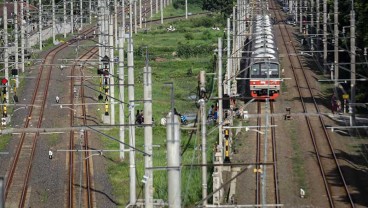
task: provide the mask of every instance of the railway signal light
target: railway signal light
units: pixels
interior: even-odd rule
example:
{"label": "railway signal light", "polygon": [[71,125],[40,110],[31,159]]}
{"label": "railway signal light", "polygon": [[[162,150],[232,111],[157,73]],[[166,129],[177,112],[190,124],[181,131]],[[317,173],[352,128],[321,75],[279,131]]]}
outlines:
{"label": "railway signal light", "polygon": [[5,104],[3,107],[3,117],[6,118],[7,116],[7,107]]}
{"label": "railway signal light", "polygon": [[107,103],[105,105],[105,116],[109,116],[109,111],[108,113],[109,107]]}
{"label": "railway signal light", "polygon": [[18,75],[18,69],[12,69],[11,72],[12,75],[14,76]]}
{"label": "railway signal light", "polygon": [[224,131],[225,139],[225,154],[224,163],[230,163],[229,150],[230,149],[229,144],[229,129],[225,129]]}
{"label": "railway signal light", "polygon": [[230,96],[228,94],[224,94],[223,97],[223,109],[230,109]]}
{"label": "railway signal light", "polygon": [[98,100],[101,101],[103,100],[103,95],[100,93],[98,97]]}
{"label": "railway signal light", "polygon": [[98,75],[102,75],[103,73],[103,69],[97,69],[97,73]]}
{"label": "railway signal light", "polygon": [[8,82],[9,81],[5,78],[4,77],[1,81],[2,85],[6,85]]}

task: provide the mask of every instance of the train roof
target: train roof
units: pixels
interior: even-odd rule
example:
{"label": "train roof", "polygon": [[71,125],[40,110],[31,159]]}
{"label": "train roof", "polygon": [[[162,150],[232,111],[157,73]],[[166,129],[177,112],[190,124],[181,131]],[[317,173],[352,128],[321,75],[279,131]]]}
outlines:
{"label": "train roof", "polygon": [[252,29],[251,52],[252,50],[251,56],[252,62],[257,62],[267,59],[267,61],[278,62],[278,53],[277,48],[275,44],[275,40],[273,31],[273,27],[271,21],[271,19],[269,15],[257,15],[254,19]]}

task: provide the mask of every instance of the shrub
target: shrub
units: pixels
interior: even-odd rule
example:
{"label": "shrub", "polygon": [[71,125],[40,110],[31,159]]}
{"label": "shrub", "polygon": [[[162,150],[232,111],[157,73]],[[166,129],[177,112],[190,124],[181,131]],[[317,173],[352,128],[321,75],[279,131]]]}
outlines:
{"label": "shrub", "polygon": [[189,40],[193,40],[194,38],[193,34],[191,33],[186,33],[185,36],[186,39]]}

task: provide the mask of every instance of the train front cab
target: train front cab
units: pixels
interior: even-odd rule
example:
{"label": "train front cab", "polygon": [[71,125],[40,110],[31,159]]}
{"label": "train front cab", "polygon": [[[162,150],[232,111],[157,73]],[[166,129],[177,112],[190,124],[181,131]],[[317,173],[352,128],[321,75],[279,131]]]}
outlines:
{"label": "train front cab", "polygon": [[278,97],[280,90],[281,81],[280,76],[279,64],[271,62],[262,62],[258,63],[255,63],[251,65],[250,72],[250,79],[249,81],[250,93],[253,98],[260,99],[264,99],[268,98],[274,101]]}

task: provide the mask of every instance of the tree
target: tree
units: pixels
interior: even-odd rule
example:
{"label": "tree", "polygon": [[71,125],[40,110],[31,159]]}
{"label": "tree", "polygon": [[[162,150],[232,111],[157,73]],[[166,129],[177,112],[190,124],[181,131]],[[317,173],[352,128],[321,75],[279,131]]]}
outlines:
{"label": "tree", "polygon": [[233,1],[231,0],[203,0],[203,2],[202,9],[207,10],[213,12],[219,12],[225,17],[229,17],[232,12],[233,5]]}

